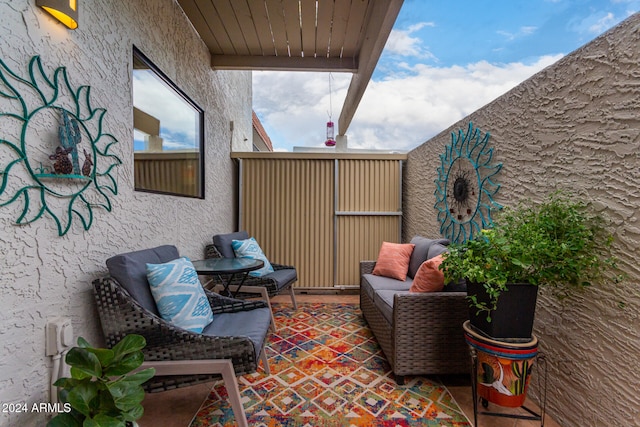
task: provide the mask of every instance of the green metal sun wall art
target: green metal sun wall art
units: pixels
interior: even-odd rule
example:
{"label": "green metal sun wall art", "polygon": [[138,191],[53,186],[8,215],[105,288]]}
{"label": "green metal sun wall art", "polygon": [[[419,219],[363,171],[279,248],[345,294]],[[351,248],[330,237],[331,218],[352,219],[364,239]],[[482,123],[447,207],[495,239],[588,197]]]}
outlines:
{"label": "green metal sun wall art", "polygon": [[437,216],[440,223],[440,233],[453,242],[460,243],[470,239],[484,228],[490,227],[492,223],[491,214],[492,210],[503,208],[492,199],[501,187],[491,180],[502,168],[502,163],[492,164],[493,149],[488,146],[490,134],[486,133],[482,137],[482,132],[470,122],[466,134],[461,128],[456,135],[453,131],[451,144],[446,147],[444,153],[440,155],[441,165],[437,170],[436,188],[435,192],[436,202],[434,206],[438,212]]}
{"label": "green metal sun wall art", "polygon": [[118,142],[114,136],[103,131],[103,119],[107,109],[91,107],[89,86],[81,86],[74,90],[69,81],[65,67],[56,68],[50,79],[45,72],[39,57],[35,55],[29,62],[28,77],[22,77],[10,70],[4,61],[0,61],[0,207],[14,208],[15,225],[25,225],[35,221],[47,214],[55,221],[59,235],[63,236],[69,231],[74,217],[79,219],[84,229],[88,230],[93,222],[93,208],[98,207],[111,211],[112,206],[109,197],[117,194],[117,184],[112,172],[121,161],[112,151],[113,145]]}

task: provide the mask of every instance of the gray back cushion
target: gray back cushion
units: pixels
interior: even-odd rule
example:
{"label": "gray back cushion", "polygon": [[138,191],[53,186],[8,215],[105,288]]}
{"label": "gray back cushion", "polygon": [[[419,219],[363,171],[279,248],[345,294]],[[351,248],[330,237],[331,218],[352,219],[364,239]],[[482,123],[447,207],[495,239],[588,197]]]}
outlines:
{"label": "gray back cushion", "polygon": [[428,250],[427,259],[430,259],[447,251],[448,250],[444,245],[437,243],[435,243],[430,246]]}
{"label": "gray back cushion", "polygon": [[159,315],[155,301],[151,293],[150,286],[147,278],[146,263],[156,264],[163,263],[179,258],[179,254],[177,248],[172,245],[164,245],[159,247],[137,251],[122,254],[109,258],[106,262],[107,267],[111,276],[118,281],[139,304],[149,311],[157,315]]}
{"label": "gray back cushion", "polygon": [[414,249],[410,258],[408,274],[412,279],[414,277],[422,263],[428,259],[440,253],[441,252],[431,255],[429,251],[433,244],[437,244],[441,246],[450,244],[448,239],[430,239],[420,236],[414,236],[410,242],[415,245]]}
{"label": "gray back cushion", "polygon": [[232,246],[232,240],[245,240],[249,238],[247,231],[240,231],[232,233],[224,234],[220,234],[213,236],[213,241],[214,245],[218,251],[223,257],[228,258],[235,258],[235,253]]}

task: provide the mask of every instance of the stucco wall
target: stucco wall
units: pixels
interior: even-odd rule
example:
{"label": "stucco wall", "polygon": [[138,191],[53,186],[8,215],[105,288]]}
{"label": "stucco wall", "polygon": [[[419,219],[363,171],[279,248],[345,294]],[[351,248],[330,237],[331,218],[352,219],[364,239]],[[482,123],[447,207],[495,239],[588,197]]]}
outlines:
{"label": "stucco wall", "polygon": [[407,164],[405,180],[405,240],[417,233],[435,237],[440,233],[435,211],[434,182],[440,161],[438,156],[451,141],[451,133],[466,129],[470,121],[484,132],[490,132],[495,162],[503,162],[503,169],[494,180],[503,185],[495,198],[500,204],[509,205],[523,198],[538,200],[556,188],[570,189],[588,199],[611,220],[611,229],[615,234],[615,252],[628,279],[623,286],[605,285],[560,302],[542,290],[537,307],[535,329],[549,363],[548,406],[550,414],[565,427],[608,426],[640,426],[640,372],[637,368],[640,364],[640,269],[637,261],[640,257],[640,161],[638,154],[640,147],[640,14],[636,14],[615,28],[547,68],[504,95],[449,128],[411,152]]}
{"label": "stucco wall", "polygon": [[[75,334],[99,345],[101,340],[90,281],[105,273],[105,260],[114,254],[164,244],[175,244],[183,254],[198,260],[213,234],[232,230],[234,226],[234,166],[229,154],[232,146],[238,151],[251,151],[251,72],[218,72],[211,70],[209,54],[174,0],[96,0],[80,2],[80,27],[74,31],[68,30],[35,5],[35,0],[0,0],[0,57],[15,72],[26,77],[28,61],[38,54],[49,77],[55,68],[65,65],[72,86],[90,85],[92,106],[107,108],[103,126],[120,142],[113,148],[123,163],[115,172],[119,195],[111,197],[113,212],[95,208],[93,226],[85,232],[76,217],[67,235],[59,237],[53,221],[46,216],[27,226],[13,226],[19,201],[0,209],[0,402],[27,403],[47,402],[51,359],[45,356],[44,333],[47,319],[58,316],[71,317]],[[202,200],[137,192],[133,191],[133,134],[131,72],[132,44],[140,49],[205,111],[206,198]],[[45,415],[32,413],[20,414],[0,413],[0,425],[22,426],[45,425]],[[16,135],[6,135],[7,127],[0,127],[0,138],[11,139]],[[9,152],[0,149],[0,161],[5,166]],[[0,98],[0,110],[6,111],[6,99]]]}

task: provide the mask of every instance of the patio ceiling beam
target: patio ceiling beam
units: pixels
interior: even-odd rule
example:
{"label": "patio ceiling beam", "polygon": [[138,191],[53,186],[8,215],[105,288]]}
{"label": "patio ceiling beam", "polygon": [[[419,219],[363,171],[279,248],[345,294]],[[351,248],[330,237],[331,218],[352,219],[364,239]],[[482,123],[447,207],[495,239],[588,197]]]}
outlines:
{"label": "patio ceiling beam", "polygon": [[371,14],[368,20],[369,24],[362,45],[360,53],[360,59],[357,72],[352,77],[338,123],[338,135],[345,135],[373,73],[403,3],[403,0],[390,0],[388,1],[377,1],[373,3]]}
{"label": "patio ceiling beam", "polygon": [[222,70],[255,70],[349,72],[353,74],[338,122],[338,135],[345,135],[369,82],[404,0],[176,0],[210,51],[212,68]]}
{"label": "patio ceiling beam", "polygon": [[358,69],[358,61],[356,57],[340,58],[297,57],[279,56],[225,55],[212,55],[211,64],[212,68],[220,70],[258,70],[281,71],[308,71],[331,72],[350,72],[355,73]]}

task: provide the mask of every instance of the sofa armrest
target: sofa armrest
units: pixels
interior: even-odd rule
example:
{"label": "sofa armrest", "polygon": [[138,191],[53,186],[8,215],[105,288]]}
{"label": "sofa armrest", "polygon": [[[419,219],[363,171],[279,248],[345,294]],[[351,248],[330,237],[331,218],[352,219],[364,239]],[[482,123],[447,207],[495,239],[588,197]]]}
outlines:
{"label": "sofa armrest", "polygon": [[225,313],[229,313],[252,310],[258,308],[263,308],[268,306],[265,301],[260,300],[252,301],[248,301],[227,297],[210,291],[206,289],[204,289],[206,295],[208,299],[214,314]]}
{"label": "sofa armrest", "polygon": [[401,376],[421,372],[444,374],[469,372],[469,350],[464,338],[463,324],[468,318],[468,303],[465,292],[435,292],[431,293],[398,293],[394,297],[393,323],[391,333],[393,337],[393,347],[394,373]]}
{"label": "sofa armrest", "polygon": [[[468,316],[468,301],[466,300],[467,292],[429,292],[421,293],[413,292],[411,293],[399,293],[394,296],[394,317],[406,318],[410,317],[414,319],[416,315],[430,315],[437,319],[442,319],[446,317],[457,316],[458,313],[462,313],[463,317]],[[426,312],[431,312],[435,310],[440,312],[438,316]]]}
{"label": "sofa armrest", "polygon": [[[399,293],[394,296],[393,329],[397,332],[396,339],[401,342],[405,340],[405,345],[416,339],[420,341],[427,334],[432,335],[436,334],[445,336],[451,334],[450,338],[456,338],[462,343],[463,331],[462,325],[468,318],[468,304],[466,292],[433,292],[429,293]],[[410,348],[398,343],[397,348]]]}
{"label": "sofa armrest", "polygon": [[372,274],[373,271],[376,263],[376,261],[368,260],[363,260],[365,261],[360,261],[360,276],[361,276],[365,274]]}
{"label": "sofa armrest", "polygon": [[272,262],[270,262],[275,272],[276,271],[286,269],[295,269],[295,267],[290,265],[285,265]]}

